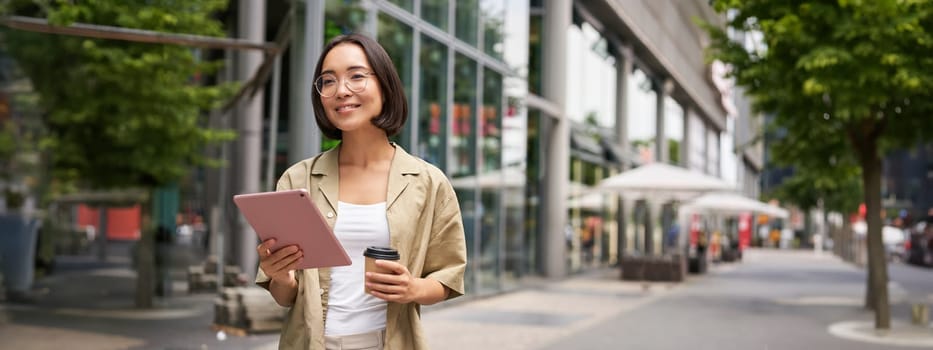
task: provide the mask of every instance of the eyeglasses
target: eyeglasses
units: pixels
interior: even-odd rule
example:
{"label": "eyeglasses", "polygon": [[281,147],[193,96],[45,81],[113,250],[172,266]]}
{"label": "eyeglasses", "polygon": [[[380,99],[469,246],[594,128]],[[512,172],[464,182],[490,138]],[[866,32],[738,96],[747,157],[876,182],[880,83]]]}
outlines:
{"label": "eyeglasses", "polygon": [[[374,74],[374,73],[361,70],[351,70],[344,76],[343,81],[346,87],[352,92],[357,93],[364,91],[367,86],[368,81],[367,77]],[[328,98],[336,95],[340,81],[336,75],[329,73],[320,75],[315,81],[314,85],[316,89],[322,97]]]}

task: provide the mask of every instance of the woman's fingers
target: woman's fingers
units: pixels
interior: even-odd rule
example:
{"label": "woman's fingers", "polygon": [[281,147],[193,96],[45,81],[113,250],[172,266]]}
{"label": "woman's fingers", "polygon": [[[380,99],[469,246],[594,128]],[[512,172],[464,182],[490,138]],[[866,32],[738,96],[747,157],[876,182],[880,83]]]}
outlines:
{"label": "woman's fingers", "polygon": [[[302,252],[295,249],[295,251],[278,259],[273,261],[270,268],[276,271],[288,270],[286,269],[291,265],[297,263],[303,256]],[[276,252],[276,256],[279,252]]]}
{"label": "woman's fingers", "polygon": [[274,238],[264,242],[257,247],[260,259],[260,267],[266,275],[272,277],[296,269],[298,262],[300,262],[304,253],[300,251],[296,245],[290,245],[272,252],[268,247],[275,243]]}
{"label": "woman's fingers", "polygon": [[260,258],[268,257],[271,253],[271,249],[277,241],[273,238],[264,241],[257,246],[257,252]]}
{"label": "woman's fingers", "polygon": [[270,260],[275,261],[280,260],[295,253],[299,251],[299,248],[295,245],[289,245],[273,252],[268,256]]}

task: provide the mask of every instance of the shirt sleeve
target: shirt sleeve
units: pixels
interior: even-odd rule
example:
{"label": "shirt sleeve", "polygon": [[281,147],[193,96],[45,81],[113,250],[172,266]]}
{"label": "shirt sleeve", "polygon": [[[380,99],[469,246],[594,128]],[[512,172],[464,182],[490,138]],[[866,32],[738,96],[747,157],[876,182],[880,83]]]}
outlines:
{"label": "shirt sleeve", "polygon": [[443,185],[439,186],[434,218],[431,229],[431,237],[428,244],[424,266],[424,277],[435,279],[451,290],[448,299],[454,298],[464,294],[464,276],[466,265],[466,251],[464,229],[459,204],[452,186],[444,179]]}

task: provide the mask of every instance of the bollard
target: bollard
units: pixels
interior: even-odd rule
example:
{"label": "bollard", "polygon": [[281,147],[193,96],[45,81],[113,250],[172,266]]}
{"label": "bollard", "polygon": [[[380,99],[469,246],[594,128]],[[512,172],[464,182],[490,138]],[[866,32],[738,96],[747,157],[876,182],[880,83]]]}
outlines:
{"label": "bollard", "polygon": [[926,326],[929,322],[929,312],[928,305],[922,303],[912,304],[912,323],[915,325]]}

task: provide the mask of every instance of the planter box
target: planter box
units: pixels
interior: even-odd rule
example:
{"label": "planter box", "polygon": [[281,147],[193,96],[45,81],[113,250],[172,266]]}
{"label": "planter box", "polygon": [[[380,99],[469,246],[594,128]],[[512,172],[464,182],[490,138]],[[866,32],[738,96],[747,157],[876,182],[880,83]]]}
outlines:
{"label": "planter box", "polygon": [[0,214],[0,267],[7,292],[13,294],[23,294],[29,291],[33,283],[37,234],[39,226],[39,220],[16,214]]}
{"label": "planter box", "polygon": [[685,259],[681,255],[673,254],[675,255],[657,256],[624,256],[621,264],[621,280],[639,280],[665,282],[678,282],[683,281],[687,270],[687,264]]}

